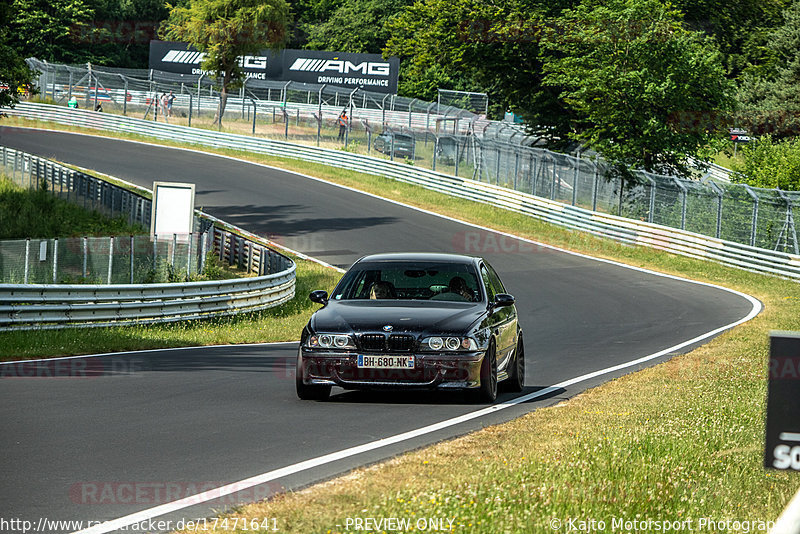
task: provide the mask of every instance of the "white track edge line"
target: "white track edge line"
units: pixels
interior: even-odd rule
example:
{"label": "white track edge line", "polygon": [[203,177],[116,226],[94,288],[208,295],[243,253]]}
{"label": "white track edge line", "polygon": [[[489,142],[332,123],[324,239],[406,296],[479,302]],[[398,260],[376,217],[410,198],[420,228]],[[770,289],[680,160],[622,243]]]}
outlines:
{"label": "white track edge line", "polygon": [[10,365],[14,364],[66,360],[124,355],[139,354],[143,354],[153,352],[178,351],[196,349],[204,349],[232,347],[247,347],[292,344],[298,344],[299,340],[293,341],[268,342],[260,343],[252,343],[230,344],[191,346],[158,348],[127,351],[113,352],[92,354],[47,358],[32,359],[26,360],[2,361],[0,365]]}
{"label": "white track edge line", "polygon": [[[595,257],[543,243],[526,238],[465,221],[390,199],[332,182],[316,177],[270,165],[245,160],[231,156],[217,154],[197,149],[176,147],[140,141],[128,140],[116,137],[49,129],[22,127],[16,127],[21,128],[95,137],[100,137],[164,148],[189,151],[236,161],[293,174],[388,202],[410,209],[479,229],[491,232],[575,256],[625,268],[649,274],[719,289],[739,296],[750,302],[752,306],[750,313],[742,319],[721,327],[682,343],[636,360],[577,377],[525,396],[453,419],[448,420],[417,430],[419,431],[450,422],[447,426],[451,426],[463,421],[452,422],[471,415],[465,421],[521,403],[537,398],[552,388],[564,387],[648,361],[695,343],[748,321],[760,313],[763,307],[760,301],[751,296],[735,290],[714,284],[690,279],[626,264],[618,261]],[[248,481],[330,456],[321,457],[290,466],[246,480]],[[409,436],[394,441],[381,444],[364,450],[372,450],[389,444],[408,439],[415,436]],[[384,441],[384,440],[374,442],[344,450],[334,454],[340,454]],[[88,530],[80,531],[81,534],[108,532],[109,530]],[[320,464],[314,464],[292,472],[301,471]],[[113,521],[117,521],[138,515],[133,514]],[[168,510],[148,517],[154,517],[173,510]],[[155,510],[173,503],[168,503],[150,510]],[[218,488],[198,495],[217,491],[222,489]],[[385,440],[395,439],[405,434],[401,434]],[[241,483],[235,483],[222,488],[234,486]],[[192,504],[187,504],[175,509],[180,509]],[[341,458],[359,453],[353,452]],[[250,486],[257,485],[264,482],[256,482]],[[206,501],[218,497],[214,496],[204,500]],[[138,521],[130,521],[128,525]],[[434,431],[429,429],[426,433]],[[325,463],[335,460],[329,460]]]}
{"label": "white track edge line", "polygon": [[82,530],[72,534],[104,534],[169,513],[212,500],[303,471],[424,435],[462,423],[530,401],[575,384],[606,374],[641,364],[684,348],[748,321],[757,315],[762,309],[761,303],[755,298],[744,295],[752,304],[752,309],[744,318],[668,348],[638,359],[570,379],[523,396],[420,428],[338,451],[287,466],[161,505],[125,516]]}
{"label": "white track edge line", "polygon": [[798,530],[798,524],[800,524],[800,489],[797,492],[787,505],[785,509],[776,521],[770,533],[771,534],[797,534]]}

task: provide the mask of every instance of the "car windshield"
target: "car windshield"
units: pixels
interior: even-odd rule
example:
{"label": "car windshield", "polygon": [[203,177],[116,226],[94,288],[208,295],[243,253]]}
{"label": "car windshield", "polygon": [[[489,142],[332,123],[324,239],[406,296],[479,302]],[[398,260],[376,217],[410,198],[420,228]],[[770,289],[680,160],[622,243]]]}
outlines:
{"label": "car windshield", "polygon": [[348,271],[337,286],[330,299],[334,300],[381,299],[414,300],[429,300],[459,302],[478,302],[481,298],[481,293],[473,266],[468,264],[425,262],[377,262],[361,264]]}

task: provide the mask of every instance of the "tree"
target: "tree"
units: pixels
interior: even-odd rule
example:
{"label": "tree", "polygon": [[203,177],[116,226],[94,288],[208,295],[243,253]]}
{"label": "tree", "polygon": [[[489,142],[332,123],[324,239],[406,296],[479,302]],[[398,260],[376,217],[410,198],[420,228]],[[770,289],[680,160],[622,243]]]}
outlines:
{"label": "tree", "polygon": [[629,177],[626,169],[635,167],[654,172],[688,174],[686,157],[695,155],[715,137],[723,134],[720,128],[687,128],[673,120],[676,114],[685,113],[697,114],[726,112],[732,109],[731,85],[726,79],[720,56],[707,36],[688,30],[682,23],[680,12],[657,0],[613,0],[606,3],[585,3],[563,14],[557,32],[550,32],[545,41],[546,56],[543,62],[546,75],[543,83],[559,90],[559,99],[572,115],[569,136],[601,153],[625,177]]}
{"label": "tree", "polygon": [[781,14],[788,4],[787,0],[676,0],[673,5],[685,14],[684,21],[689,29],[704,32],[713,38],[719,48],[729,78],[736,79],[744,73],[757,71],[771,64],[775,58],[768,48],[773,28],[781,24],[782,19]]}
{"label": "tree", "polygon": [[286,0],[191,0],[184,6],[169,6],[170,13],[161,33],[165,38],[188,43],[206,54],[201,67],[211,72],[221,86],[220,102],[214,124],[221,125],[229,91],[242,82],[242,72],[238,62],[241,56],[255,54],[265,47],[280,48],[287,39],[286,29],[290,21],[290,8]]}
{"label": "tree", "polygon": [[740,85],[738,97],[742,111],[739,115],[741,125],[757,135],[771,133],[777,137],[800,136],[800,67],[800,0],[796,0],[784,13],[784,23],[773,32],[768,46],[777,59],[772,69],[745,77]]}
{"label": "tree", "polygon": [[379,53],[385,46],[389,36],[388,32],[384,27],[387,20],[412,2],[410,0],[346,0],[326,19],[316,23],[308,24],[304,28],[308,34],[308,40],[307,48],[321,50],[334,50],[344,52]]}
{"label": "tree", "polygon": [[13,107],[19,100],[19,88],[31,86],[34,73],[29,69],[23,58],[14,47],[10,27],[13,11],[10,5],[3,2],[0,6],[0,107]]}
{"label": "tree", "polygon": [[76,45],[72,37],[92,20],[94,13],[92,6],[85,0],[13,0],[12,5],[14,16],[10,24],[11,31],[19,41],[19,50],[28,57],[36,57],[42,60],[57,62],[74,62],[82,59],[76,52]]}
{"label": "tree", "polygon": [[433,88],[433,92],[413,95],[430,99],[436,97],[435,84],[442,88],[486,92],[490,95],[490,111],[496,117],[508,108],[522,116],[535,133],[558,138],[559,125],[564,124],[568,114],[558,102],[554,89],[542,85],[542,65],[540,53],[540,36],[562,9],[571,5],[572,0],[511,0],[507,2],[487,2],[480,0],[420,0],[399,14],[388,19],[387,26],[390,36],[384,53],[400,56],[404,61],[401,85],[407,89]]}

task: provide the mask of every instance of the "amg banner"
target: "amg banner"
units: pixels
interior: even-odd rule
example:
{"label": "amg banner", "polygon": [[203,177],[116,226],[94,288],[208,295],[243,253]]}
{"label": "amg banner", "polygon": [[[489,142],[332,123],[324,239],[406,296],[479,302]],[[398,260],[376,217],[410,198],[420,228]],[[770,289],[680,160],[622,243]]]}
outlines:
{"label": "amg banner", "polygon": [[[399,69],[399,59],[395,57],[385,60],[378,54],[343,53],[322,51],[288,50],[277,52],[265,50],[257,55],[244,56],[239,59],[241,67],[247,78],[334,85],[353,89],[358,87],[368,91],[392,94],[397,92]],[[152,40],[150,46],[149,67],[155,70],[188,75],[211,74],[202,69],[201,64],[206,55],[185,43]]]}

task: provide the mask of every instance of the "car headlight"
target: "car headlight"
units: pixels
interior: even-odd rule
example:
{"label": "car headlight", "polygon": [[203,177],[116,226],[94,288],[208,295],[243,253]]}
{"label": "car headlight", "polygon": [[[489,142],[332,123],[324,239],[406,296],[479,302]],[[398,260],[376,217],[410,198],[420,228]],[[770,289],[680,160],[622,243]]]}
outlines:
{"label": "car headlight", "polygon": [[445,337],[436,336],[425,338],[422,342],[422,348],[434,351],[473,351],[477,350],[477,344],[472,338],[466,337],[457,337],[451,336]]}
{"label": "car headlight", "polygon": [[306,343],[309,348],[338,349],[344,350],[347,349],[355,349],[356,347],[352,337],[348,335],[336,334],[317,334],[309,337]]}

